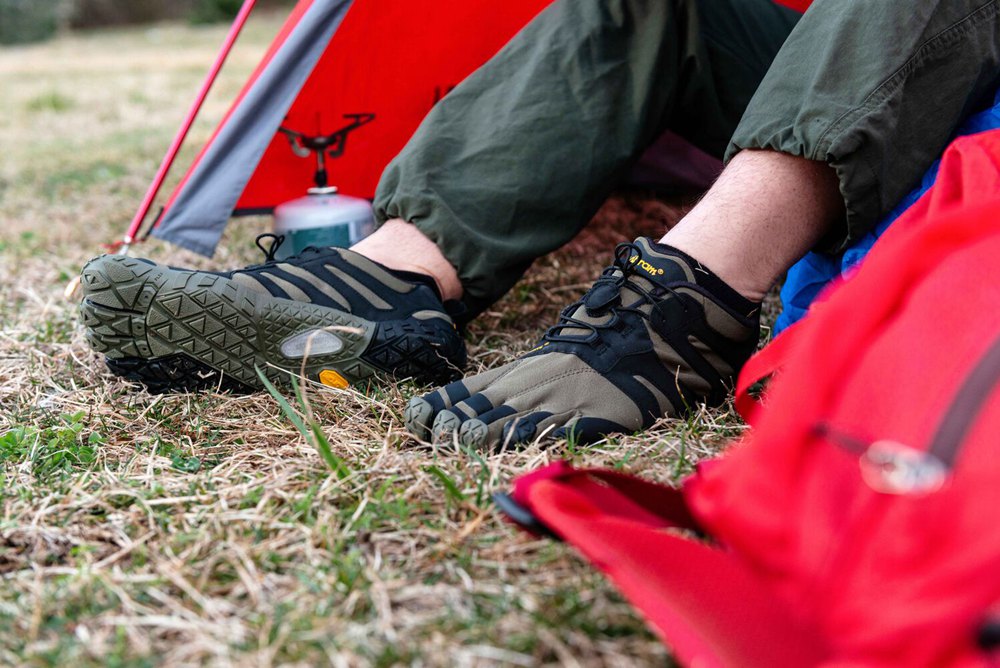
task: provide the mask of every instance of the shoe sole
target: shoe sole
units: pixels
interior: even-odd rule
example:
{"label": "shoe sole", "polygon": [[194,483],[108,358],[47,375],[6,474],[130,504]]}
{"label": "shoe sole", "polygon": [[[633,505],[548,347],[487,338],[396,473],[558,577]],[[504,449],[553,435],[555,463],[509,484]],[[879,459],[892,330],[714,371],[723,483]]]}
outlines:
{"label": "shoe sole", "polygon": [[372,322],[338,310],[257,293],[225,277],[158,266],[123,256],[104,256],[87,263],[81,276],[85,296],[80,309],[91,347],[105,354],[110,371],[158,392],[218,389],[244,393],[263,388],[257,369],[272,381],[284,381],[293,373],[338,389],[365,383],[379,370],[398,377],[414,377],[427,382],[446,382],[458,376],[459,369],[450,363],[440,325],[414,320]]}

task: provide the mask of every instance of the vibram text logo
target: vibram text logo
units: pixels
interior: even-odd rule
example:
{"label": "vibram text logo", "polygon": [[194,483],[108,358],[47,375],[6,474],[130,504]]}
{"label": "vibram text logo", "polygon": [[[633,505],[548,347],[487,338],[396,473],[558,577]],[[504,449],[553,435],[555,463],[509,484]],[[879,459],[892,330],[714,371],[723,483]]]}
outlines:
{"label": "vibram text logo", "polygon": [[536,352],[548,346],[549,342],[547,341],[529,350],[524,354],[530,354]]}
{"label": "vibram text logo", "polygon": [[636,265],[645,272],[652,276],[659,276],[664,274],[665,270],[662,268],[658,268],[641,259],[636,255],[634,255],[629,258],[629,263]]}

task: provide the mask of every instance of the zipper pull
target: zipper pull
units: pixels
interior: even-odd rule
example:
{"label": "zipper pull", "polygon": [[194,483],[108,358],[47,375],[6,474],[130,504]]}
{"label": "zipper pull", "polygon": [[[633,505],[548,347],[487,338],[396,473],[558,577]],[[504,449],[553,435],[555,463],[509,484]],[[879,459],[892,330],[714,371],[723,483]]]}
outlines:
{"label": "zipper pull", "polygon": [[949,466],[932,452],[925,452],[899,442],[886,439],[871,442],[837,430],[822,422],[812,429],[815,435],[858,455],[862,479],[874,491],[887,494],[903,495],[930,494],[942,489],[948,478]]}

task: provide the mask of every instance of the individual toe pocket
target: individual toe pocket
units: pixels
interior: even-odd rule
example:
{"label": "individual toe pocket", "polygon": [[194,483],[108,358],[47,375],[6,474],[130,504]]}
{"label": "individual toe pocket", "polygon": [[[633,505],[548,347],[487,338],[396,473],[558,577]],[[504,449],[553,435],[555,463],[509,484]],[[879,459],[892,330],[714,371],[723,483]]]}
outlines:
{"label": "individual toe pocket", "polygon": [[431,431],[431,438],[434,443],[441,443],[450,441],[455,433],[457,433],[464,420],[463,418],[451,410],[442,410],[437,415],[434,420]]}
{"label": "individual toe pocket", "polygon": [[[469,413],[467,409],[456,412],[452,409],[457,405],[467,401],[496,380],[512,370],[519,362],[514,362],[503,367],[495,369],[448,384],[432,392],[410,400],[404,412],[404,420],[407,430],[418,439],[425,440],[432,438],[437,439],[436,432],[447,439],[451,431],[467,418],[489,410],[492,406],[487,399],[483,398],[473,403],[473,412]],[[441,429],[436,430],[436,424],[439,414],[450,409],[454,415],[447,416],[441,420]]]}
{"label": "individual toe pocket", "polygon": [[430,436],[434,419],[439,412],[444,409],[443,403],[435,392],[421,397],[413,397],[408,403],[404,412],[404,421],[408,432],[418,439],[426,441]]}
{"label": "individual toe pocket", "polygon": [[565,424],[576,416],[575,412],[564,412],[556,414],[545,410],[534,411],[520,414],[511,406],[503,406],[478,419],[469,419],[462,424],[459,434],[460,441],[465,445],[482,449],[487,447],[502,448],[527,444],[545,435],[552,430]]}

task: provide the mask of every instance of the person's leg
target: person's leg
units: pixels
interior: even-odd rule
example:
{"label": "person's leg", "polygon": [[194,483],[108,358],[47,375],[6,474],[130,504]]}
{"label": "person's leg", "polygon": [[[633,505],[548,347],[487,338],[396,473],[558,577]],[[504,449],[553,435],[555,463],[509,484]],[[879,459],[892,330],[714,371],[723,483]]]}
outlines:
{"label": "person's leg", "polygon": [[769,149],[830,164],[836,171],[846,208],[846,227],[837,225],[823,241],[823,249],[840,250],[863,234],[917,184],[927,168],[941,153],[961,120],[988,101],[1000,80],[1000,3],[996,0],[898,0],[894,2],[872,2],[868,0],[815,0],[779,53],[736,130],[727,153],[730,158],[743,149]]}
{"label": "person's leg", "polygon": [[[891,7],[839,0],[816,0],[780,53],[736,131],[729,154],[737,156],[701,203],[662,239],[707,264],[736,289],[748,297],[761,296],[791,264],[823,239],[835,247],[857,237],[889,210],[916,183],[964,117],[995,90],[1000,74],[1000,7],[993,1],[899,3]],[[833,224],[847,211],[847,226]],[[772,150],[739,151],[743,148]]]}
{"label": "person's leg", "polygon": [[[697,258],[746,298],[759,301],[789,265],[814,246],[844,213],[835,172],[826,164],[771,151],[746,151],[737,155],[707,195],[660,240]],[[381,234],[371,236],[355,245],[351,250],[394,268],[433,276],[444,299],[459,299],[463,294],[457,272],[432,241],[416,227],[398,219],[385,222]],[[771,204],[775,202],[783,204],[776,212]]]}
{"label": "person's leg", "polygon": [[661,241],[687,253],[709,267],[725,282],[748,299],[760,301],[788,267],[817,244],[820,240],[843,216],[844,208],[835,172],[828,164],[773,151],[747,150],[736,155],[707,194]]}
{"label": "person's leg", "polygon": [[749,100],[799,15],[765,0],[557,0],[491,60],[443,99],[383,175],[374,204],[381,219],[395,220],[355,249],[390,266],[405,266],[407,252],[396,239],[413,240],[414,235],[400,232],[403,221],[411,222],[455,269],[451,276],[436,276],[445,287],[459,280],[473,314],[506,293],[532,261],[569,241],[590,218],[630,164],[668,126],[703,149],[721,156]]}
{"label": "person's leg", "polygon": [[460,300],[463,294],[463,289],[457,272],[435,243],[424,234],[415,226],[398,219],[387,221],[374,233],[352,246],[351,250],[393,269],[427,275],[433,278],[443,300]]}
{"label": "person's leg", "polygon": [[[533,259],[566,241],[586,222],[624,167],[668,124],[705,149],[720,153],[759,79],[798,16],[763,0],[558,0],[500,54],[442,101],[384,176],[376,205],[385,217],[407,218],[385,226],[351,252],[328,249],[314,255],[223,274],[175,270],[125,258],[105,257],[85,267],[83,315],[92,345],[107,356],[112,371],[158,390],[186,390],[217,386],[259,388],[258,366],[277,379],[286,371],[305,370],[311,378],[337,386],[363,379],[378,370],[431,382],[453,375],[464,362],[464,349],[442,301],[465,292],[466,303],[478,309],[503,294]],[[700,122],[684,128],[684,119],[695,117]]]}
{"label": "person's leg", "polygon": [[716,403],[751,350],[752,304],[710,270],[716,269],[745,295],[756,296],[795,258],[826,233],[835,241],[846,236],[832,221],[845,217],[852,232],[874,222],[927,167],[959,121],[995,83],[1000,66],[1000,3],[995,0],[875,2],[817,0],[782,50],[736,131],[729,154],[737,156],[697,209],[657,244],[641,239],[618,258],[613,269],[544,336],[539,346],[518,361],[412,400],[407,411],[408,426],[417,436],[428,437],[432,419],[436,436],[455,434],[467,445],[493,445],[530,440],[547,428],[555,435],[591,440],[608,433],[646,428],[660,416],[687,412],[691,398]]}
{"label": "person's leg", "polygon": [[618,254],[613,268],[543,336],[539,346],[520,359],[501,368],[461,381],[409,402],[406,417],[409,429],[419,437],[446,438],[457,431],[465,445],[478,446],[530,440],[550,428],[555,435],[591,440],[611,432],[629,432],[650,426],[659,417],[684,413],[700,401],[722,402],[736,373],[757,346],[760,299],[781,272],[819,240],[829,227],[844,216],[835,171],[828,165],[772,151],[745,151],[735,157],[703,200],[658,243],[641,238]]}

